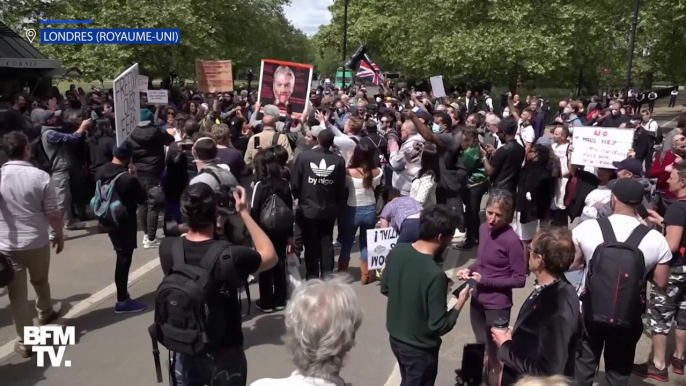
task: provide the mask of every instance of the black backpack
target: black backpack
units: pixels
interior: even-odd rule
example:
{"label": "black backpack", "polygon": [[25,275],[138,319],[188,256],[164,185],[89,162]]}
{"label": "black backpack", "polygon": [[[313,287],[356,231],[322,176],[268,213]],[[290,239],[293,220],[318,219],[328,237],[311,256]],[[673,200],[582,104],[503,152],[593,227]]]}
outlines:
{"label": "black backpack", "polygon": [[285,232],[289,233],[293,231],[294,217],[293,210],[287,206],[283,200],[279,196],[272,192],[262,205],[259,218],[261,227],[267,232],[274,234]]}
{"label": "black backpack", "polygon": [[31,153],[30,160],[33,165],[49,174],[53,173],[52,172],[52,167],[55,159],[59,152],[59,146],[56,150],[52,157],[48,157],[47,153],[42,140],[44,136],[50,130],[46,130],[46,131],[40,134],[35,140],[31,142]]}
{"label": "black backpack", "polygon": [[624,328],[629,328],[640,322],[640,316],[645,309],[646,287],[646,272],[644,256],[638,246],[651,229],[641,224],[635,228],[625,242],[618,242],[611,224],[608,218],[602,218],[597,220],[601,229],[604,242],[596,248],[590,261],[586,279],[585,291],[581,298],[584,316],[586,320],[603,325]]}
{"label": "black backpack", "polygon": [[[171,351],[190,356],[200,356],[218,352],[218,346],[225,334],[228,315],[221,293],[221,283],[217,283],[211,275],[220,258],[230,246],[229,242],[215,241],[201,261],[199,267],[186,264],[182,238],[176,238],[172,247],[173,264],[170,271],[163,279],[156,291],[154,323],[148,328],[152,341],[156,367],[159,365],[159,355],[158,342]],[[158,381],[162,372],[158,367]]]}

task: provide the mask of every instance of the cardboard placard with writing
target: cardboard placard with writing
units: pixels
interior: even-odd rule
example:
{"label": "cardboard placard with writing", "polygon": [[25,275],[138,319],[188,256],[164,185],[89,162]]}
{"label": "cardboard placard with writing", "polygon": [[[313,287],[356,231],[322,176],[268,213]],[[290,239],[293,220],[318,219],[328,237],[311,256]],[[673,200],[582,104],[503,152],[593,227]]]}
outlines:
{"label": "cardboard placard with writing", "polygon": [[309,97],[313,73],[313,65],[286,62],[264,59],[261,66],[260,81],[258,93],[258,101],[262,107],[269,104],[277,105],[282,115],[290,113],[293,118],[301,118],[303,112],[309,101]]}
{"label": "cardboard placard with writing", "polygon": [[232,69],[233,69],[231,60],[216,60],[212,61],[196,59],[196,72],[197,90],[206,93],[211,93],[233,91],[234,87]]}
{"label": "cardboard placard with writing", "polygon": [[114,96],[114,101],[115,129],[117,146],[119,145],[128,137],[141,120],[140,104],[139,77],[139,71],[138,64],[136,63],[117,77],[113,82]]}
{"label": "cardboard placard with writing", "polygon": [[368,268],[370,270],[374,270],[383,269],[385,265],[387,256],[397,243],[398,235],[394,228],[387,228],[367,229]]}
{"label": "cardboard placard with writing", "polygon": [[628,152],[632,147],[634,136],[634,129],[629,129],[590,127],[575,127],[573,134],[573,150],[571,163],[575,165],[614,169],[613,162],[618,162],[627,158]]}
{"label": "cardboard placard with writing", "polygon": [[164,105],[168,104],[168,90],[147,90],[148,103],[152,105]]}

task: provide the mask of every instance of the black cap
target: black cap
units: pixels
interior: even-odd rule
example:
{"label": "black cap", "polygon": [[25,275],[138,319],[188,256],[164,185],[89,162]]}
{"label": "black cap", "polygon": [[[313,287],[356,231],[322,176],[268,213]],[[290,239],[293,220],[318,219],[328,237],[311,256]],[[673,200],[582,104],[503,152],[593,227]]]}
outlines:
{"label": "black cap", "polygon": [[642,165],[640,160],[633,158],[627,158],[620,162],[613,162],[612,164],[618,171],[625,170],[631,172],[635,176],[642,176]]}
{"label": "black cap", "polygon": [[131,158],[132,156],[133,151],[133,147],[131,143],[130,142],[125,140],[120,146],[116,147],[113,151],[113,156],[121,160],[127,160]]}
{"label": "black cap", "polygon": [[627,205],[634,207],[642,204],[644,197],[644,187],[640,182],[632,178],[621,178],[616,180],[611,190],[613,196],[615,196],[617,200]]}

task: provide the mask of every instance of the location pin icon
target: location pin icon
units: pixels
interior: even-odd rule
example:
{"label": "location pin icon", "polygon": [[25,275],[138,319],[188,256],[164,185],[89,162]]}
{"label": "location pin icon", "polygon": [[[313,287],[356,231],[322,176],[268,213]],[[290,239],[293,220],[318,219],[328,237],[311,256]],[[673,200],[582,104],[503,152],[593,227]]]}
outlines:
{"label": "location pin icon", "polygon": [[36,31],[33,29],[27,29],[25,34],[26,34],[27,39],[32,43],[36,36]]}

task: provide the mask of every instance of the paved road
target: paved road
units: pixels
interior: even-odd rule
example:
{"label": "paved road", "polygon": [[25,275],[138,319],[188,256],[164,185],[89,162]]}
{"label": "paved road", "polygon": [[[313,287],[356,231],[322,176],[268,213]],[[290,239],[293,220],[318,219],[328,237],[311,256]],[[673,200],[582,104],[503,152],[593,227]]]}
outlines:
{"label": "paved road", "polygon": [[[0,296],[0,377],[2,385],[21,386],[47,385],[54,386],[91,385],[109,386],[130,385],[152,385],[156,382],[147,328],[152,320],[151,308],[145,313],[134,315],[117,315],[113,313],[114,297],[113,273],[115,256],[107,236],[86,231],[70,232],[63,254],[53,256],[50,279],[53,295],[62,311],[69,318],[63,324],[76,326],[78,344],[68,348],[64,357],[72,362],[71,368],[37,368],[35,358],[23,359],[14,354],[11,343],[14,336],[7,296]],[[396,386],[400,383],[394,370],[395,361],[388,344],[385,328],[385,299],[379,292],[378,283],[365,286],[359,285],[359,265],[356,252],[351,263],[352,284],[362,303],[365,317],[356,339],[356,347],[349,353],[342,376],[350,385],[371,386],[383,385]],[[290,358],[281,340],[284,330],[283,313],[264,315],[254,308],[244,323],[245,343],[249,366],[249,382],[265,377],[287,377],[293,369]],[[444,337],[440,357],[437,385],[454,385],[454,370],[460,367],[463,345],[474,341],[469,321],[469,311],[465,310],[458,320],[456,327]],[[129,291],[133,297],[139,297],[151,307],[155,290],[162,276],[158,263],[156,250],[138,249],[135,254]],[[467,266],[475,257],[475,252],[451,250],[444,268],[451,275],[451,268]],[[529,277],[525,289],[515,291],[515,306],[512,319],[532,289],[533,277]],[[644,335],[637,350],[636,362],[645,360],[650,352],[650,340]],[[677,114],[680,110],[657,107],[656,111],[660,124],[665,123]],[[686,378],[671,375],[673,385],[686,385]],[[257,286],[252,285],[253,298],[259,298]],[[634,378],[631,385],[650,384]]]}

